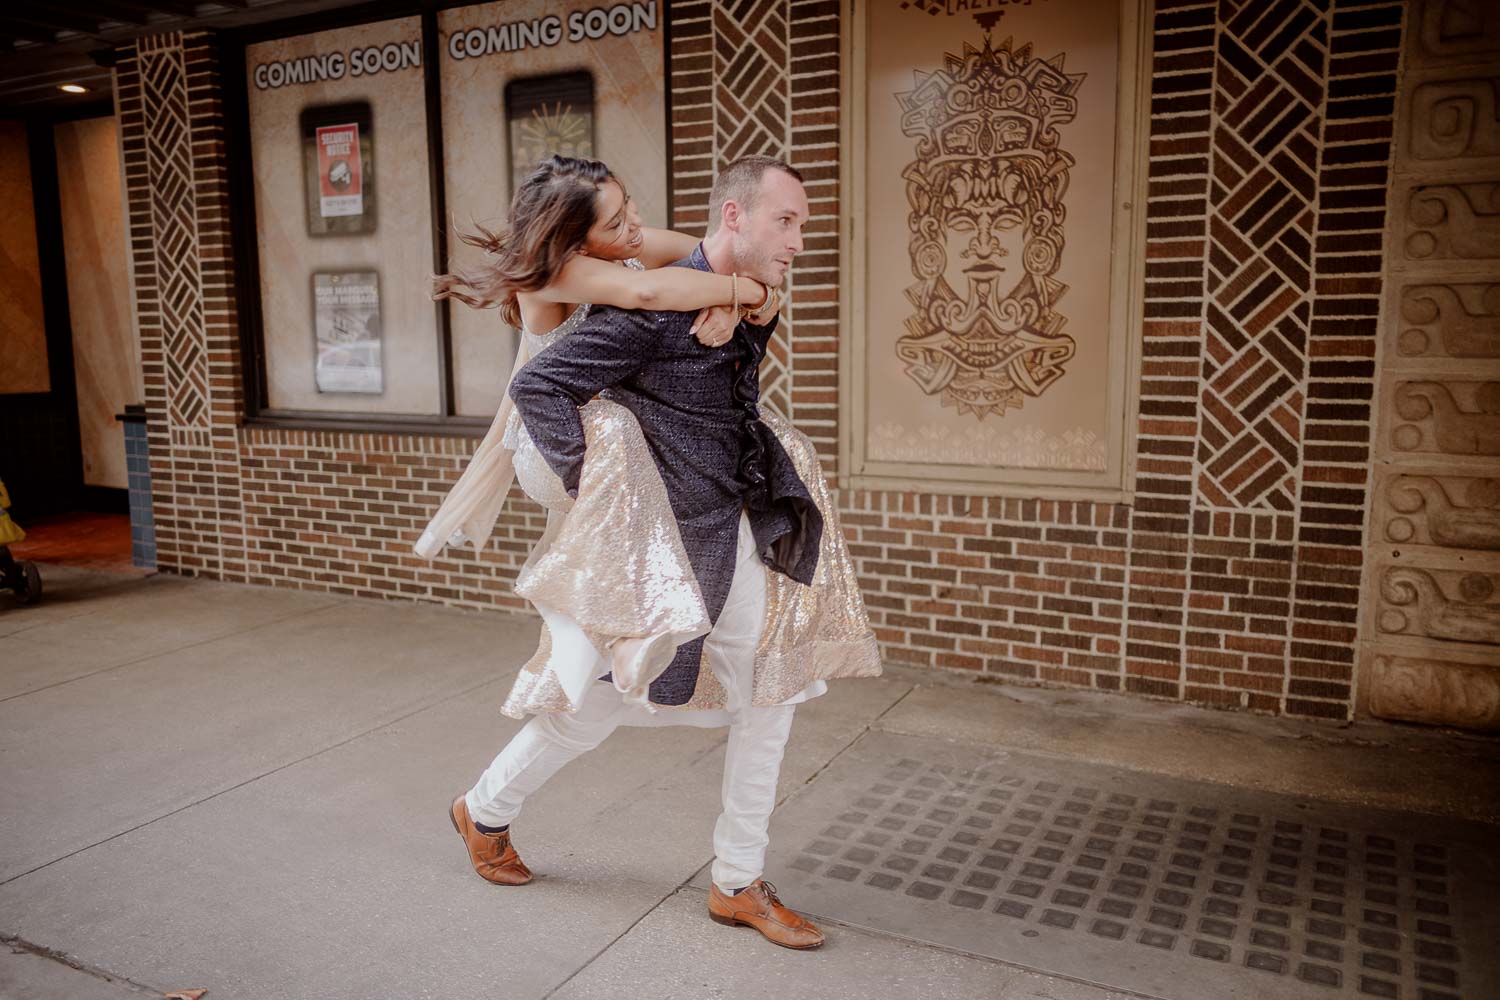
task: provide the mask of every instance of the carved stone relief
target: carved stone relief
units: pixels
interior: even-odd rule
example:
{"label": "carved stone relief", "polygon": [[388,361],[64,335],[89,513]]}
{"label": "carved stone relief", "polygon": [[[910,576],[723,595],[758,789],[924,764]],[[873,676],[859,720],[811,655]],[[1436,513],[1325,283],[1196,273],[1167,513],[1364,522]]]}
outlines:
{"label": "carved stone relief", "polygon": [[1417,86],[1412,97],[1410,144],[1411,156],[1420,159],[1445,159],[1500,155],[1500,83],[1500,79],[1478,78],[1472,79],[1431,81]]}
{"label": "carved stone relief", "polygon": [[1381,633],[1471,643],[1500,644],[1500,603],[1495,602],[1497,576],[1488,573],[1433,570],[1399,566],[1384,568],[1382,575],[1381,594],[1382,600],[1376,624]]}
{"label": "carved stone relief", "polygon": [[1500,283],[1471,283],[1467,284],[1427,284],[1407,285],[1402,289],[1396,353],[1399,358],[1500,358]]}
{"label": "carved stone relief", "polygon": [[1400,474],[1388,479],[1382,492],[1380,516],[1381,530],[1385,540],[1400,545],[1427,545],[1476,550],[1500,550],[1500,479],[1447,476],[1442,477]]}
{"label": "carved stone relief", "polygon": [[1500,257],[1500,182],[1486,180],[1469,183],[1423,185],[1411,189],[1407,207],[1408,235],[1403,243],[1407,258],[1414,261],[1449,259],[1477,260]]}
{"label": "carved stone relief", "polygon": [[1500,730],[1500,669],[1480,664],[1376,654],[1372,659],[1369,675],[1369,710],[1377,717],[1422,723],[1452,725],[1481,730]]}
{"label": "carved stone relief", "polygon": [[1500,297],[1500,4],[1490,0],[1415,0],[1407,6],[1384,257],[1385,296],[1378,342],[1377,432],[1372,436],[1370,511],[1361,604],[1359,711],[1387,719],[1500,730],[1500,461]]}
{"label": "carved stone relief", "polygon": [[1394,411],[1389,442],[1394,451],[1402,453],[1424,452],[1455,456],[1483,456],[1500,455],[1500,382],[1414,380],[1397,382],[1391,400]]}
{"label": "carved stone relief", "polygon": [[1428,0],[1423,5],[1416,33],[1418,40],[1413,54],[1433,58],[1451,58],[1490,53],[1500,49],[1500,8],[1490,0]]}

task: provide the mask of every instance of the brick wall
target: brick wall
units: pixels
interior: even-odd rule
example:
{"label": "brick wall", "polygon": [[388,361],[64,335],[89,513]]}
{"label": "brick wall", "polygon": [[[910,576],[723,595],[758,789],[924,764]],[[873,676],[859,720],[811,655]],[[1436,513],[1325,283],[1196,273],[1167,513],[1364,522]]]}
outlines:
{"label": "brick wall", "polygon": [[244,393],[229,224],[224,122],[217,50],[211,35],[201,33],[150,37],[120,52],[117,73],[129,229],[140,321],[158,568],[169,571],[265,585],[289,585],[363,595],[426,599],[469,606],[524,608],[508,586],[545,523],[540,510],[517,491],[486,553],[457,552],[428,564],[413,555],[410,545],[461,470],[474,442],[449,437],[301,431],[243,425]]}
{"label": "brick wall", "polygon": [[[1134,501],[1127,505],[842,489],[839,496],[874,623],[888,658],[915,665],[968,670],[1005,679],[1092,688],[1298,715],[1344,718],[1350,714],[1370,428],[1373,344],[1380,295],[1381,211],[1385,197],[1403,4],[1287,0],[1267,4],[1159,1],[1153,31],[1146,287]],[[793,415],[834,469],[839,427],[827,408],[837,389],[832,375],[807,399],[806,379],[824,377],[838,305],[830,296],[811,323],[801,310],[791,316]],[[674,68],[720,41],[725,66],[736,49],[735,23],[823,23],[838,16],[837,3],[766,1],[695,16],[692,53],[674,52]],[[793,111],[830,128],[838,103],[820,87],[797,88],[837,65],[837,35],[801,27],[789,66]],[[756,91],[737,90],[733,102],[696,76],[692,102],[700,121],[757,116]],[[793,133],[787,146],[768,136],[763,148],[822,165],[826,148]],[[782,89],[773,81],[761,85],[767,109],[778,109]],[[818,253],[813,267],[834,276],[837,260]],[[707,130],[692,140],[694,155],[708,154]],[[677,190],[701,201],[703,181]],[[815,213],[814,233],[838,217]],[[721,143],[715,156],[748,151]]]}
{"label": "brick wall", "polygon": [[[838,494],[874,624],[890,661],[994,677],[1337,719],[1349,716],[1369,445],[1373,339],[1380,298],[1381,230],[1403,4],[1320,0],[1220,4],[1158,0],[1154,25],[1145,306],[1135,498],[1127,504],[839,489]],[[206,38],[147,39],[120,63],[122,122],[147,384],[160,566],[182,573],[472,606],[520,608],[508,584],[541,528],[540,511],[515,493],[488,552],[448,554],[428,566],[409,547],[460,468],[473,442],[436,437],[302,431],[236,426],[242,407],[223,197],[221,111]],[[839,3],[835,0],[752,0],[670,5],[674,209],[679,226],[701,226],[714,166],[749,151],[785,154],[805,172],[813,210],[784,339],[765,372],[765,396],[815,439],[830,473],[838,474]]]}

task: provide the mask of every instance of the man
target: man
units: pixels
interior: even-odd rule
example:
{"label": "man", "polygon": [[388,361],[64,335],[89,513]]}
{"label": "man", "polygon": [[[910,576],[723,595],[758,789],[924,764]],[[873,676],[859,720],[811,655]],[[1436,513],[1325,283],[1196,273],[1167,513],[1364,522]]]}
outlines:
{"label": "man", "polygon": [[[688,333],[692,314],[604,309],[535,358],[513,379],[510,394],[530,436],[571,497],[578,497],[589,441],[580,409],[597,395],[630,411],[640,426],[675,520],[675,544],[685,552],[712,629],[681,646],[649,688],[649,706],[627,705],[613,684],[591,683],[573,711],[551,712],[523,697],[547,686],[524,670],[506,711],[520,698],[522,710],[541,712],[504,749],[473,789],[453,802],[451,815],[479,875],[499,884],[523,884],[532,878],[510,842],[509,827],[526,797],[569,761],[597,745],[619,724],[729,725],[722,812],[715,829],[709,916],[717,922],[752,926],[779,946],[817,948],[824,940],[816,926],[784,906],[762,876],[779,770],[796,704],[824,692],[827,677],[877,675],[879,659],[814,449],[777,417],[759,412],[758,368],[777,320],[760,327],[742,321],[727,347],[705,348]],[[801,243],[809,208],[799,172],[780,160],[754,155],[727,166],[711,193],[709,235],[682,266],[751,277],[774,289],[782,284]],[[592,663],[596,653],[567,609],[541,604],[550,648],[577,650]],[[609,669],[601,657],[593,677]],[[610,447],[607,432],[595,447]]]}

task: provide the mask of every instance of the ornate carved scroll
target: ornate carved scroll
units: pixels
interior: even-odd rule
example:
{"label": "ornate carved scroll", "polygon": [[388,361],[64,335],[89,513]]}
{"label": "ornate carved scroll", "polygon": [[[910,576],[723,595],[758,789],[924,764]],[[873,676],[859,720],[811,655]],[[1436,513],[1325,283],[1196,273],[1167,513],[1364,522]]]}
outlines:
{"label": "ornate carved scroll", "polygon": [[1433,476],[1398,475],[1387,482],[1383,497],[1388,508],[1383,525],[1385,538],[1394,543],[1443,546],[1463,549],[1500,550],[1500,479],[1444,477],[1448,485]]}
{"label": "ornate carved scroll", "polygon": [[1407,256],[1414,260],[1441,259],[1480,259],[1500,257],[1500,182],[1487,180],[1475,183],[1426,185],[1414,188],[1409,197],[1407,214],[1410,230],[1404,243]]}
{"label": "ornate carved scroll", "polygon": [[1435,81],[1419,85],[1413,93],[1411,113],[1413,126],[1410,135],[1411,155],[1420,159],[1440,159],[1500,155],[1500,79],[1479,78]]}
{"label": "ornate carved scroll", "polygon": [[1377,654],[1371,662],[1369,703],[1370,713],[1383,718],[1431,724],[1453,725],[1482,730],[1500,730],[1500,669],[1477,664]]}
{"label": "ornate carved scroll", "polygon": [[[1485,573],[1459,573],[1391,566],[1382,575],[1382,603],[1377,623],[1381,632],[1471,643],[1500,644],[1500,604],[1491,603],[1495,593],[1495,578]],[[1456,594],[1446,593],[1440,576]]]}
{"label": "ornate carved scroll", "polygon": [[1500,284],[1490,283],[1428,284],[1409,285],[1402,289],[1401,318],[1396,349],[1400,357],[1500,358]]}
{"label": "ornate carved scroll", "polygon": [[1500,455],[1500,382],[1460,382],[1410,381],[1397,384],[1393,400],[1397,419],[1391,437],[1391,443],[1398,452],[1425,451],[1457,456],[1478,455]]}

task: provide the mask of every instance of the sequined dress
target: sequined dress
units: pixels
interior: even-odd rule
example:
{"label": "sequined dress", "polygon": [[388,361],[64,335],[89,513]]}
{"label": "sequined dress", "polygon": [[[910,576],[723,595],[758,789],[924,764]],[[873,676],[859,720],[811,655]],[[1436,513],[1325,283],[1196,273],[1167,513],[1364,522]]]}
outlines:
{"label": "sequined dress", "polygon": [[[616,403],[597,398],[580,410],[589,443],[583,484],[576,502],[537,449],[517,411],[512,411],[501,443],[512,451],[516,480],[526,494],[548,511],[548,528],[518,575],[515,591],[537,605],[560,610],[576,620],[602,655],[610,657],[615,683],[632,703],[645,704],[647,687],[681,643],[706,634],[712,627],[697,583],[678,535],[672,511],[635,417]],[[579,674],[579,664],[555,662],[546,633],[537,660],[559,679],[567,709],[576,709],[582,686],[593,679],[591,671]],[[540,334],[521,328],[532,360],[578,327],[591,306],[581,303],[559,326]],[[643,269],[634,259],[625,266]]]}
{"label": "sequined dress", "polygon": [[[546,463],[528,434],[518,412],[512,410],[502,440],[503,445],[512,451],[517,482],[530,498],[549,510],[566,510],[573,505],[559,478]],[[521,334],[526,341],[530,357],[534,358],[579,325],[587,315],[589,304],[580,304],[563,322],[549,332],[536,334],[523,326]]]}
{"label": "sequined dress", "polygon": [[[634,412],[617,402],[597,397],[579,409],[587,445],[575,500],[537,449],[517,412],[510,416],[503,443],[513,451],[517,481],[529,496],[548,510],[548,527],[517,578],[516,592],[536,605],[564,611],[578,623],[602,655],[620,638],[640,640],[641,655],[629,661],[613,660],[614,681],[631,703],[645,704],[647,687],[681,646],[707,634],[713,625],[655,460]],[[768,570],[766,616],[754,670],[753,704],[765,705],[799,701],[823,691],[825,678],[878,675],[879,656],[838,519],[814,445],[781,417],[766,411],[761,422],[779,440],[809,489],[828,529],[822,533],[815,576],[808,586]],[[595,677],[552,655],[550,635],[545,625],[538,650],[521,671],[502,711],[516,718],[533,713],[577,710],[583,687]],[[672,721],[723,724],[713,713],[725,705],[725,694],[710,669],[702,669],[692,698],[649,725]],[[584,322],[589,307],[580,305],[560,326],[542,335],[523,330],[533,360]]]}

